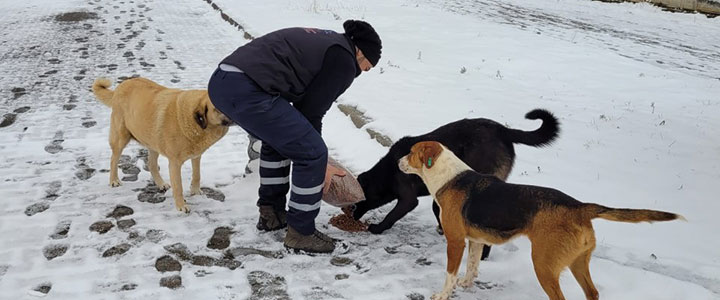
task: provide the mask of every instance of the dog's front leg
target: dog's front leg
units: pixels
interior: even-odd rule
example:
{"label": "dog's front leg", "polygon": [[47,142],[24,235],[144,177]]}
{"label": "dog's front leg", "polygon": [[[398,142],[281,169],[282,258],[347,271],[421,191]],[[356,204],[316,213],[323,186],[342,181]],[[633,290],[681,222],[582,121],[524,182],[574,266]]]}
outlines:
{"label": "dog's front leg", "polygon": [[468,250],[468,255],[467,268],[465,276],[458,282],[458,286],[465,288],[468,288],[472,286],[474,280],[477,276],[478,272],[478,266],[482,256],[482,252],[484,244],[479,242],[469,241]]}
{"label": "dog's front leg", "polygon": [[169,167],[171,184],[172,188],[173,196],[177,210],[187,213],[189,213],[189,209],[186,205],[185,200],[183,196],[183,192],[181,176],[181,170],[182,162],[178,161],[171,160],[169,163]]}
{"label": "dog's front leg", "polygon": [[158,188],[163,192],[169,190],[171,186],[164,182],[159,172],[159,168],[158,163],[159,153],[155,151],[148,148],[148,168],[155,183]]}
{"label": "dog's front leg", "polygon": [[460,266],[465,245],[464,237],[461,238],[448,236],[446,235],[448,244],[447,247],[447,255],[448,259],[446,280],[442,291],[433,295],[430,299],[434,300],[446,300],[451,296],[457,281],[458,270]]}
{"label": "dog's front leg", "polygon": [[200,164],[201,156],[199,156],[195,158],[192,158],[191,163],[192,161],[192,170],[191,191],[191,195],[199,195],[203,194],[200,188]]}
{"label": "dog's front leg", "polygon": [[380,234],[391,227],[399,220],[405,216],[416,207],[418,204],[417,194],[413,186],[399,185],[398,188],[398,196],[396,205],[379,224],[371,224],[367,230],[374,234]]}

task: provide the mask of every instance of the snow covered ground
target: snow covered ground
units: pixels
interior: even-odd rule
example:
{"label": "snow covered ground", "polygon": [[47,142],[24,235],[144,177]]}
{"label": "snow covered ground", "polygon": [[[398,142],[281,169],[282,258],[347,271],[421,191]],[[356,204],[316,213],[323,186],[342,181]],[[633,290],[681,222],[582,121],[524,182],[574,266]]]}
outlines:
{"label": "snow covered ground", "polygon": [[[350,244],[348,252],[324,256],[289,255],[282,249],[282,233],[260,233],[255,229],[257,176],[244,176],[246,134],[236,126],[203,156],[202,183],[211,194],[188,197],[191,215],[176,213],[171,202],[171,191],[161,196],[146,187],[151,175],[143,169],[141,146],[132,143],[125,151],[124,170],[127,177],[122,187],[112,189],[107,185],[110,150],[107,141],[110,110],[96,101],[88,89],[96,76],[118,79],[139,74],[171,87],[203,89],[217,62],[247,40],[204,0],[181,0],[168,3],[150,0],[38,0],[0,2],[0,114],[0,200],[0,294],[2,299],[68,299],[426,299],[442,287],[446,260],[444,238],[435,233],[430,198],[422,198],[420,206],[382,235],[343,232],[326,224],[340,210],[324,205],[317,222],[321,230]],[[539,124],[521,118],[536,106],[552,110],[562,121],[562,135],[553,146],[542,149],[517,146],[517,163],[508,181],[555,187],[583,201],[621,207],[661,209],[683,214],[689,221],[638,225],[595,221],[598,244],[590,268],[602,299],[720,299],[720,244],[717,195],[720,172],[720,37],[720,20],[693,14],[672,14],[647,4],[614,4],[577,0],[384,1],[272,0],[247,3],[225,0],[213,1],[254,37],[290,25],[341,30],[344,19],[357,18],[371,22],[383,38],[383,58],[376,69],[359,77],[338,103],[355,106],[372,120],[362,129],[372,129],[394,138],[423,133],[451,121],[468,117],[486,117],[519,129],[535,129]],[[533,274],[527,239],[521,238],[494,248],[488,261],[481,263],[477,286],[455,292],[454,299],[543,299],[545,295]],[[386,151],[333,106],[325,119],[324,134],[332,155],[358,173],[370,168]],[[583,299],[582,292],[569,272],[560,278],[567,299]],[[367,214],[369,222],[380,222],[391,206]],[[182,287],[171,289],[159,286],[161,281],[178,284]],[[191,177],[189,164],[183,170],[185,182]],[[161,159],[161,172],[167,178],[166,160]]]}

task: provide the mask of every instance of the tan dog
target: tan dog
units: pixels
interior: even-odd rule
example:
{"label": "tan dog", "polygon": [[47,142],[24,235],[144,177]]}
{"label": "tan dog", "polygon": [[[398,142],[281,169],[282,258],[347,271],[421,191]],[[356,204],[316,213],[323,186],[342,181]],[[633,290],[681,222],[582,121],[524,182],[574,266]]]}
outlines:
{"label": "tan dog", "polygon": [[225,135],[232,122],[214,107],[209,98],[206,90],[189,90],[169,89],[145,78],[135,78],[124,81],[113,91],[109,89],[112,81],[100,77],[94,83],[92,89],[98,99],[106,105],[112,108],[110,135],[109,139],[112,150],[110,173],[110,186],[115,187],[121,185],[118,175],[118,162],[123,149],[132,138],[149,149],[148,167],[155,183],[161,190],[167,190],[169,187],[160,176],[157,161],[159,153],[168,158],[170,178],[176,207],[179,211],[189,212],[182,193],[181,166],[188,159],[192,159],[192,168],[191,195],[200,194],[200,156],[212,145]]}
{"label": "tan dog", "polygon": [[532,244],[532,258],[537,278],[551,300],[565,299],[559,285],[559,274],[568,266],[588,299],[596,300],[600,298],[589,273],[589,262],[595,246],[595,237],[591,220],[595,218],[624,222],[641,222],[666,221],[685,218],[672,213],[640,209],[617,209],[590,203],[583,203],[557,190],[536,186],[509,184],[493,176],[480,174],[474,171],[452,152],[438,142],[420,142],[413,146],[410,153],[399,160],[399,168],[406,173],[419,175],[441,209],[440,218],[448,244],[447,249],[448,262],[446,282],[441,293],[433,295],[434,300],[447,300],[456,285],[458,269],[461,263],[466,239],[469,239],[467,272],[457,284],[463,287],[470,287],[477,274],[477,269],[483,244],[501,244],[519,235],[527,235]]}

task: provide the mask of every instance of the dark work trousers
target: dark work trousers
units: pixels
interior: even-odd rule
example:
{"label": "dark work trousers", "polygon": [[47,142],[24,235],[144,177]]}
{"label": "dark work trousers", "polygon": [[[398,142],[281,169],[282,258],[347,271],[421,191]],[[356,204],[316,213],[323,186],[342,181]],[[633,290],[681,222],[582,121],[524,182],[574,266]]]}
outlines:
{"label": "dark work trousers", "polygon": [[[282,97],[270,95],[264,91],[251,79],[246,74],[239,72],[229,72],[218,69],[213,73],[208,86],[208,92],[211,100],[215,107],[242,127],[250,134],[260,139],[262,143],[260,162],[260,184],[258,205],[271,205],[278,209],[285,209],[287,191],[291,191],[290,201],[286,204],[289,208],[287,216],[288,225],[304,235],[312,234],[315,230],[315,219],[319,212],[328,156],[328,150],[321,136],[301,113]],[[289,181],[290,165],[292,161],[292,185]]]}

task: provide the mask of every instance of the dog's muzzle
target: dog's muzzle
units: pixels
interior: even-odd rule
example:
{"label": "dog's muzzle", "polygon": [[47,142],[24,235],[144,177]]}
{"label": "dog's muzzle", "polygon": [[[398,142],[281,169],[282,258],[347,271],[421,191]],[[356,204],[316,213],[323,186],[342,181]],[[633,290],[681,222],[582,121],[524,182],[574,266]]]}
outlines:
{"label": "dog's muzzle", "polygon": [[410,168],[407,162],[407,156],[405,156],[398,160],[398,168],[403,172],[407,174],[409,174]]}

